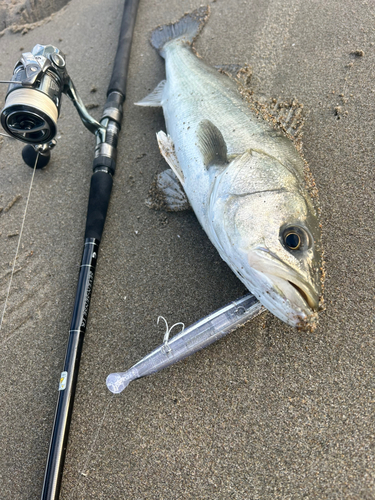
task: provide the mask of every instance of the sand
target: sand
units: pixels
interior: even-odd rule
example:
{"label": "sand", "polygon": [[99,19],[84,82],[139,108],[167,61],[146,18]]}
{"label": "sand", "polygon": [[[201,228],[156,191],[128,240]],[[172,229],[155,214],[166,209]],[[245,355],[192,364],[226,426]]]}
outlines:
{"label": "sand", "polygon": [[[211,18],[197,42],[198,53],[210,64],[250,63],[258,90],[267,98],[295,98],[305,106],[304,153],[319,189],[327,276],[325,294],[326,308],[314,333],[298,332],[267,313],[209,348],[158,374],[132,383],[120,396],[113,396],[104,386],[108,373],[126,369],[162,342],[163,328],[155,323],[160,314],[171,324],[182,320],[187,325],[242,294],[245,289],[215,251],[192,212],[168,213],[150,210],[144,203],[154,176],[167,167],[158,150],[155,133],[165,126],[159,109],[141,109],[132,105],[155,87],[164,75],[163,62],[148,43],[148,34],[155,26],[178,18],[186,11],[198,7],[202,0],[162,1],[141,0],[134,37],[124,121],[119,143],[117,172],[100,253],[79,377],[60,499],[169,499],[369,499],[375,497],[374,276],[374,180],[375,12],[370,2],[299,1],[252,1],[218,0],[211,3]],[[0,336],[0,498],[6,500],[39,499],[80,262],[94,141],[81,123],[71,103],[64,99],[58,133],[58,143],[48,168],[36,172],[9,301]],[[80,94],[96,119],[100,117],[112,66],[124,1],[72,0],[66,7],[24,35],[7,30],[0,40],[0,77],[7,80],[20,54],[38,43],[56,45],[67,54],[68,69]],[[4,138],[0,151],[0,306],[5,298],[32,173],[21,159],[22,144]],[[7,89],[0,86],[1,103]]]}
{"label": "sand", "polygon": [[10,30],[13,32],[23,31],[25,33],[36,23],[42,24],[41,22],[63,8],[70,0],[0,0],[0,36],[6,30]]}

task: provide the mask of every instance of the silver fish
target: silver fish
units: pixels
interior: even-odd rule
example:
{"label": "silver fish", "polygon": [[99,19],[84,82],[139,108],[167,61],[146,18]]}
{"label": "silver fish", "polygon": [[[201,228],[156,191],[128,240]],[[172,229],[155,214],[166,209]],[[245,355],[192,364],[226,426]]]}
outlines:
{"label": "silver fish", "polygon": [[176,326],[183,323],[178,323],[167,329],[163,344],[157,348],[125,372],[112,373],[107,377],[106,384],[111,393],[120,393],[134,380],[157,372],[175,363],[200,350],[223,337],[259,314],[264,310],[262,306],[253,295],[248,294],[203,318],[182,331],[169,340],[170,331]]}
{"label": "silver fish", "polygon": [[176,23],[159,27],[151,34],[151,42],[165,60],[166,77],[151,94],[137,104],[143,106],[162,106],[168,135],[161,130],[157,135],[160,151],[179,180],[200,223],[223,259],[260,302],[280,319],[292,326],[305,327],[314,325],[322,292],[322,254],[320,229],[316,208],[307,186],[305,163],[292,141],[281,131],[257,116],[240,94],[236,83],[199,59],[192,49],[192,43],[208,17],[209,8],[202,8],[187,14]]}

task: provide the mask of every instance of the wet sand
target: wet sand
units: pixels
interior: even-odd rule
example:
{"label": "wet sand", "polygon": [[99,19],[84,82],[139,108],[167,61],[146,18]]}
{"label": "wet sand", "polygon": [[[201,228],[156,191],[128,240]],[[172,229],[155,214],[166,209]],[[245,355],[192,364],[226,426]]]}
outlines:
{"label": "wet sand", "polygon": [[[84,346],[60,499],[288,499],[369,499],[375,497],[374,276],[374,180],[375,12],[370,3],[307,2],[286,0],[251,1],[218,0],[211,3],[211,17],[195,47],[208,64],[250,63],[256,86],[266,98],[296,98],[306,109],[303,143],[305,155],[319,189],[326,263],[325,310],[314,333],[298,332],[267,313],[207,349],[158,374],[133,382],[121,395],[112,396],[104,382],[109,372],[125,370],[162,342],[163,328],[155,325],[160,314],[170,323],[191,323],[242,294],[244,288],[211,245],[192,212],[168,213],[149,210],[144,202],[155,174],[167,168],[158,150],[155,133],[165,126],[159,109],[141,109],[132,105],[152,90],[164,76],[164,63],[147,41],[154,26],[173,20],[202,4],[197,0],[164,2],[140,1],[132,52],[125,115],[119,143],[117,171],[100,253]],[[64,99],[59,126],[58,143],[48,168],[36,172],[20,250],[0,339],[0,499],[9,500],[39,499],[80,262],[94,141],[81,123],[71,103]],[[119,31],[123,1],[72,0],[63,10],[54,14],[50,20],[22,35],[8,30],[0,39],[0,78],[8,79],[20,54],[38,43],[56,45],[67,54],[68,70],[82,98],[97,120],[101,115]],[[3,139],[0,152],[0,307],[4,301],[33,170],[23,164],[20,143]],[[0,86],[1,103],[7,89]]]}

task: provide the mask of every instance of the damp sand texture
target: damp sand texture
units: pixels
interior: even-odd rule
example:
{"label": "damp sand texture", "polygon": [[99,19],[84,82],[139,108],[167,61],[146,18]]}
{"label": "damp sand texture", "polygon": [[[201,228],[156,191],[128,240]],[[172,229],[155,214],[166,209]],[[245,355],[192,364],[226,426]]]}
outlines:
{"label": "damp sand texture", "polygon": [[[157,316],[163,315],[170,325],[182,320],[187,325],[243,294],[244,288],[214,250],[192,212],[168,213],[149,209],[144,203],[155,175],[166,169],[154,134],[165,129],[161,110],[139,109],[132,104],[146,96],[164,77],[164,65],[147,40],[154,26],[179,19],[184,12],[199,7],[200,0],[187,3],[140,1],[133,45],[123,126],[119,142],[117,171],[97,268],[62,483],[61,499],[237,499],[314,498],[361,499],[374,497],[374,293],[373,225],[374,217],[374,86],[375,48],[373,44],[374,11],[363,2],[349,7],[332,1],[309,3],[298,1],[212,1],[210,21],[197,41],[197,51],[209,65],[250,63],[254,89],[266,99],[295,99],[304,106],[303,151],[319,190],[326,268],[325,309],[313,334],[301,333],[266,313],[207,349],[151,377],[135,381],[120,396],[111,396],[104,383],[109,372],[124,371],[162,342],[163,328],[156,325]],[[72,105],[65,98],[58,124],[60,138],[47,168],[36,173],[5,318],[0,335],[0,471],[0,498],[18,500],[38,498],[41,490],[80,261],[94,146],[93,136],[84,129]],[[96,119],[100,119],[119,31],[123,2],[71,1],[44,24],[24,33],[7,30],[0,40],[2,78],[8,79],[21,52],[29,50],[37,43],[51,43],[67,54],[68,70],[82,98]],[[17,241],[23,215],[32,173],[22,162],[20,144],[4,139],[1,145],[0,190],[0,294],[4,301]],[[0,86],[3,103],[7,86]],[[5,212],[18,194],[20,198]]]}

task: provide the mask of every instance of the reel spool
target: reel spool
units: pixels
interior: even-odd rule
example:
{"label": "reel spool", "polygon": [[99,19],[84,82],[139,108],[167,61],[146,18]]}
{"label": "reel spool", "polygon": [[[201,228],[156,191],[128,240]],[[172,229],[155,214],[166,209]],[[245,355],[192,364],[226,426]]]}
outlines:
{"label": "reel spool", "polygon": [[57,132],[57,122],[59,111],[53,101],[47,96],[41,92],[35,89],[23,88],[19,88],[8,94],[6,99],[5,106],[1,114],[1,123],[4,129],[8,134],[21,141],[30,144],[44,144],[50,142],[55,136]]}

